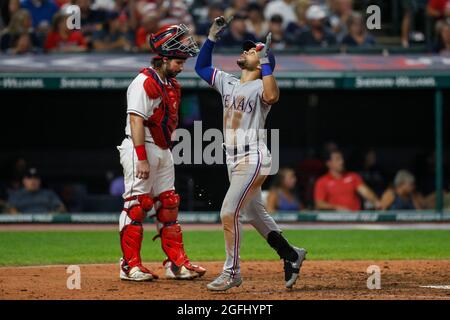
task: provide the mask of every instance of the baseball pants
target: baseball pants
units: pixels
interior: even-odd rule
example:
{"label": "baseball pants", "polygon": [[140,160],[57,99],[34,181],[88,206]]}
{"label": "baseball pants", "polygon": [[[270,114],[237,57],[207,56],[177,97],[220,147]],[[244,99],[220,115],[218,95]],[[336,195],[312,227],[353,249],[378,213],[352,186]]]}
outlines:
{"label": "baseball pants", "polygon": [[259,144],[251,145],[248,151],[237,150],[236,155],[229,152],[229,148],[227,148],[226,157],[230,185],[223,202],[220,214],[224,232],[226,255],[226,260],[223,269],[233,275],[240,273],[240,246],[242,239],[242,217],[249,223],[266,239],[269,232],[273,231],[282,232],[273,219],[268,213],[262,201],[261,194],[261,186],[267,176],[271,163],[271,155],[265,144]]}
{"label": "baseball pants", "polygon": [[[120,162],[123,167],[125,190],[123,197],[125,199],[132,196],[144,194],[149,194],[153,197],[157,196],[162,192],[174,189],[174,183],[175,175],[173,158],[170,149],[162,149],[154,143],[146,142],[145,145],[150,166],[149,179],[142,179],[136,178],[136,165],[138,161],[131,138],[125,138],[120,146],[117,147],[120,153]],[[126,225],[132,222],[126,212],[122,211],[119,222],[119,232]],[[135,199],[124,204],[128,208],[137,203]]]}

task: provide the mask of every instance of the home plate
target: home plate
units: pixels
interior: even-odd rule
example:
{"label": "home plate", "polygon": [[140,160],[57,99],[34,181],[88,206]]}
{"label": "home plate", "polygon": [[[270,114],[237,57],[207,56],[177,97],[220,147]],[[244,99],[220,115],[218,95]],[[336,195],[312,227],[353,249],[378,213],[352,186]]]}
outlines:
{"label": "home plate", "polygon": [[425,288],[440,289],[450,290],[450,285],[430,285],[428,286],[421,286],[419,287]]}

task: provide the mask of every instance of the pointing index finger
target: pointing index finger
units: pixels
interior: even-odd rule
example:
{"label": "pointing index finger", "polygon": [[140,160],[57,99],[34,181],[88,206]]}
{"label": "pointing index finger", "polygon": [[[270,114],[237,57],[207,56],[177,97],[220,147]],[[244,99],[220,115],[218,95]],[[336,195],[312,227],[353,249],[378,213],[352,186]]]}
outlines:
{"label": "pointing index finger", "polygon": [[266,38],[266,41],[265,46],[267,50],[270,48],[271,42],[272,33],[270,31]]}

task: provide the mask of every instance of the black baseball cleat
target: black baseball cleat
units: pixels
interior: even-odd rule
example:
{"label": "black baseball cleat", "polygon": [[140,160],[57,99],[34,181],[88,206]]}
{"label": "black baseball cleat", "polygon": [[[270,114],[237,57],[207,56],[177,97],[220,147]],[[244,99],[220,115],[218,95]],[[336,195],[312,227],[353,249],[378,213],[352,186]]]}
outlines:
{"label": "black baseball cleat", "polygon": [[300,269],[302,265],[303,262],[306,258],[307,251],[306,250],[302,248],[298,248],[294,247],[294,250],[297,252],[298,256],[297,260],[293,262],[288,260],[284,259],[284,265],[285,279],[286,283],[285,284],[286,288],[287,288],[291,289],[296,282],[300,274]]}

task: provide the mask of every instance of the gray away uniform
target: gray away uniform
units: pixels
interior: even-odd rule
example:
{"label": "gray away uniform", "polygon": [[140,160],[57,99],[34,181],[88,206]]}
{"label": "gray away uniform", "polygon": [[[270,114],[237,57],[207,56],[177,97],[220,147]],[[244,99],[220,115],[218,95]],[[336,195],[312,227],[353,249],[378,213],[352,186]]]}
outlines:
{"label": "gray away uniform", "polygon": [[241,84],[239,79],[232,75],[215,69],[212,80],[212,86],[222,95],[223,111],[223,126],[226,154],[226,160],[230,185],[223,202],[220,214],[224,232],[226,251],[226,259],[223,270],[235,275],[240,273],[240,245],[242,238],[242,217],[251,224],[266,239],[270,231],[282,232],[267,211],[262,201],[261,192],[261,185],[265,176],[269,174],[271,163],[271,155],[264,141],[264,125],[271,106],[265,103],[262,98],[263,82],[259,79]]}

